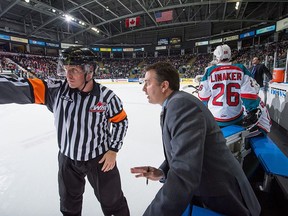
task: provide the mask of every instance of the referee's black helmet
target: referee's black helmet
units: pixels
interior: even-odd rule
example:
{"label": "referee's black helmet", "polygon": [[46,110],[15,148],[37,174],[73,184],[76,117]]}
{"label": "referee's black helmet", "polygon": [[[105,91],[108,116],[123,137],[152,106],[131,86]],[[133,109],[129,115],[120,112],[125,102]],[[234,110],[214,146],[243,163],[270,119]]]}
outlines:
{"label": "referee's black helmet", "polygon": [[96,73],[98,69],[97,57],[96,55],[91,48],[83,47],[79,47],[75,46],[77,47],[70,47],[61,51],[58,61],[57,70],[57,74],[60,76],[65,76],[67,71],[65,66],[73,65],[74,66],[81,66],[85,74],[92,73]]}

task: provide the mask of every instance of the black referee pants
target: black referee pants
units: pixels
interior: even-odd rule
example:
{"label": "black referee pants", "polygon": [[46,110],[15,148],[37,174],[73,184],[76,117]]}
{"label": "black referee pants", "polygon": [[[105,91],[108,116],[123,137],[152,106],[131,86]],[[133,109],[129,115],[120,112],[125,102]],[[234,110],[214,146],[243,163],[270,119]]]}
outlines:
{"label": "black referee pants", "polygon": [[102,156],[88,161],[74,161],[59,152],[58,156],[59,166],[58,179],[60,199],[60,210],[64,216],[81,216],[83,196],[85,188],[85,176],[87,176],[88,180],[93,188],[94,189],[94,193],[99,201],[103,212],[105,216],[128,216],[130,215],[126,199],[123,194],[121,187],[120,174],[116,165],[113,169],[107,172],[101,171],[102,165],[98,163]]}

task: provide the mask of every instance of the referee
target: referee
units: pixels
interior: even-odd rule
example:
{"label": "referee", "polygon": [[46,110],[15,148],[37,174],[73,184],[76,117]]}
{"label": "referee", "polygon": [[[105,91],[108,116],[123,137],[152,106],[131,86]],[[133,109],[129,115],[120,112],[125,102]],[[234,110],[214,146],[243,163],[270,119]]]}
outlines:
{"label": "referee", "polygon": [[126,216],[130,215],[127,202],[122,191],[119,171],[116,165],[116,156],[122,145],[128,126],[127,116],[123,108],[121,100],[113,91],[102,85],[94,81],[93,76],[97,70],[95,54],[88,48],[71,47],[63,51],[59,59],[57,69],[58,75],[66,76],[64,81],[46,81],[38,79],[23,79],[17,80],[6,77],[0,75],[0,104],[16,103],[23,104],[28,104],[33,103],[46,105],[50,111],[54,113],[59,151],[58,160],[59,166],[58,179],[60,199],[60,210],[64,216],[81,216],[83,195],[85,187],[85,176],[91,185],[105,215]]}

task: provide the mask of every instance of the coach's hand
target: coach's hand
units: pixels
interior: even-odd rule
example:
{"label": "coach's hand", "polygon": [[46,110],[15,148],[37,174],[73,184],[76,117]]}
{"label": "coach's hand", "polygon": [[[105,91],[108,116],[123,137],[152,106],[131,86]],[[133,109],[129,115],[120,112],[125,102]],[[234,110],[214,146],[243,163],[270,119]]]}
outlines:
{"label": "coach's hand", "polygon": [[134,167],[130,169],[130,170],[132,174],[136,174],[135,176],[136,178],[141,177],[146,177],[148,179],[152,180],[157,181],[164,177],[164,175],[163,171],[154,167],[148,166],[142,166],[138,167]]}

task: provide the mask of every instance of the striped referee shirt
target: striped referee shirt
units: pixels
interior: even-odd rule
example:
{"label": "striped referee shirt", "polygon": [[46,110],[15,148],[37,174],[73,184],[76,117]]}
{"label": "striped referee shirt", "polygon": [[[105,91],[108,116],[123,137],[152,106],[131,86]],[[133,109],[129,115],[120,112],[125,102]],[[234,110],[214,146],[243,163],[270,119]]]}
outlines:
{"label": "striped referee shirt", "polygon": [[0,104],[13,103],[26,104],[30,103],[43,104],[47,106],[49,110],[53,112],[55,119],[55,126],[57,130],[57,135],[58,145],[61,153],[74,160],[85,161],[92,159],[110,150],[117,152],[122,146],[123,142],[128,126],[128,120],[121,101],[119,97],[111,90],[104,86],[94,81],[94,86],[91,92],[87,93],[81,93],[77,90],[71,89],[66,81],[50,81],[46,82],[39,79],[23,79],[17,80],[4,77],[0,75]]}

